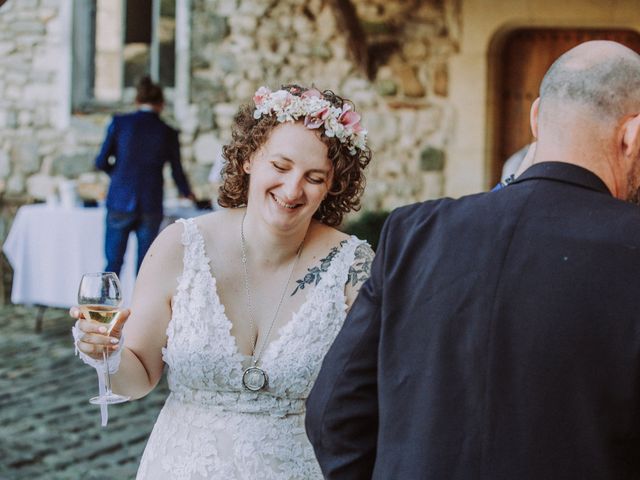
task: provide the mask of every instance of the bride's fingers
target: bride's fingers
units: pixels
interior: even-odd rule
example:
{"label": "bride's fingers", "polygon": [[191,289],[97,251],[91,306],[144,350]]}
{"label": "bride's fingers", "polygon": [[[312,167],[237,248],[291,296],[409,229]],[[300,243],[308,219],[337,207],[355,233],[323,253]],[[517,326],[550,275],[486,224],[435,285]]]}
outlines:
{"label": "bride's fingers", "polygon": [[75,306],[74,306],[70,308],[69,312],[69,316],[75,319],[79,319],[81,317],[81,313],[79,309]]}
{"label": "bride's fingers", "polygon": [[88,333],[84,333],[80,340],[85,343],[95,344],[102,345],[116,345],[119,343],[119,339],[100,334]]}
{"label": "bride's fingers", "polygon": [[77,344],[77,348],[83,353],[88,355],[96,359],[101,359],[103,351],[109,354],[114,351],[115,351],[116,347],[99,345],[79,341]]}
{"label": "bride's fingers", "polygon": [[77,323],[78,328],[85,333],[97,333],[105,335],[108,333],[108,326],[99,322],[94,321],[85,319],[80,319]]}

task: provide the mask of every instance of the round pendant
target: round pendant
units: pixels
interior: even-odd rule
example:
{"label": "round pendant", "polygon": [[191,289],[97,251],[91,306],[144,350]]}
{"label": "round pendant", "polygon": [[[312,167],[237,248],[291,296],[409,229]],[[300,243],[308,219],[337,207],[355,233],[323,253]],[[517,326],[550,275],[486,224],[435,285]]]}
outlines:
{"label": "round pendant", "polygon": [[260,368],[255,366],[251,366],[244,371],[242,379],[243,386],[247,389],[251,391],[256,392],[261,390],[267,387],[268,383],[268,377],[265,371]]}

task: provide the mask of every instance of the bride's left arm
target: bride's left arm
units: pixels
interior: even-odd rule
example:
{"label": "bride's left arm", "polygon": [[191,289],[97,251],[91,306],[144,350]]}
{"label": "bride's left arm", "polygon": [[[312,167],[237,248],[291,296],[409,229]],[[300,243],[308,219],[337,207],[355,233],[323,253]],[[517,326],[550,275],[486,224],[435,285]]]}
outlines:
{"label": "bride's left arm", "polygon": [[346,302],[347,306],[347,311],[350,309],[360,289],[364,283],[369,278],[371,271],[371,266],[374,256],[374,252],[368,243],[363,243],[356,248],[355,253],[354,260],[349,270],[348,279],[345,289]]}

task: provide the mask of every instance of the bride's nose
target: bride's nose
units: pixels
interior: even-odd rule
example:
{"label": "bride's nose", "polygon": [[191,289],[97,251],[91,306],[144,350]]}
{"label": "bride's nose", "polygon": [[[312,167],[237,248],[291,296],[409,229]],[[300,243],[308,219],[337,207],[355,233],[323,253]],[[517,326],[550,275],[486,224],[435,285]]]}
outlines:
{"label": "bride's nose", "polygon": [[292,203],[301,197],[303,192],[303,183],[302,178],[296,175],[288,175],[283,184],[284,200],[290,203]]}

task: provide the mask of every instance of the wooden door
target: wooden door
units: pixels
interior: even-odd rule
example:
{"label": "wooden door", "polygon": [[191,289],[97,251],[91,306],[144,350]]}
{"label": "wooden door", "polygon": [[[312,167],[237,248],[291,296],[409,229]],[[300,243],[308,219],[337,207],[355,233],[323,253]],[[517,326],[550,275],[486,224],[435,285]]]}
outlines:
{"label": "wooden door", "polygon": [[533,140],[529,122],[529,113],[532,102],[537,98],[541,81],[544,75],[553,62],[563,53],[582,42],[599,39],[616,41],[640,53],[640,33],[629,30],[559,29],[539,29],[520,29],[510,33],[505,40],[498,64],[497,86],[498,92],[495,145],[490,184],[494,185],[500,178],[503,164],[511,155]]}

